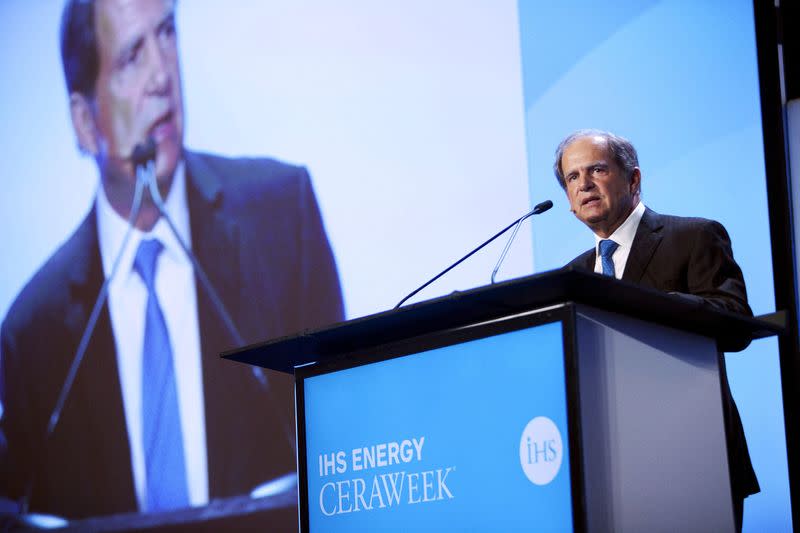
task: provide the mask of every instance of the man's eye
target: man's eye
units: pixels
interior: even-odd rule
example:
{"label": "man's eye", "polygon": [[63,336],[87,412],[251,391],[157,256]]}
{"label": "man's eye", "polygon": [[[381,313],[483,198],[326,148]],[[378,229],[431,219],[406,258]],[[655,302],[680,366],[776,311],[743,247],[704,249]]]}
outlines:
{"label": "man's eye", "polygon": [[138,61],[141,51],[141,46],[134,46],[126,53],[120,58],[119,63],[119,68],[125,68],[130,66],[134,64]]}
{"label": "man's eye", "polygon": [[175,21],[173,17],[170,17],[160,25],[158,29],[158,33],[161,38],[169,39],[173,39],[175,37],[176,33]]}
{"label": "man's eye", "polygon": [[166,24],[165,24],[162,30],[163,35],[168,36],[166,37],[171,37],[175,35],[175,26],[174,22],[170,22]]}

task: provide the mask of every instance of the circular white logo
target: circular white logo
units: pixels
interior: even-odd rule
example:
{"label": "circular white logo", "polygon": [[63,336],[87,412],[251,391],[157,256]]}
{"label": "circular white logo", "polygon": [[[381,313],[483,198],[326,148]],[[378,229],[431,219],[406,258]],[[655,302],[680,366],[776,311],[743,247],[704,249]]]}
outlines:
{"label": "circular white logo", "polygon": [[562,461],[562,452],[563,448],[561,435],[555,423],[547,417],[541,416],[532,419],[525,427],[520,442],[520,461],[522,469],[529,480],[536,485],[545,485],[551,482],[559,472]]}

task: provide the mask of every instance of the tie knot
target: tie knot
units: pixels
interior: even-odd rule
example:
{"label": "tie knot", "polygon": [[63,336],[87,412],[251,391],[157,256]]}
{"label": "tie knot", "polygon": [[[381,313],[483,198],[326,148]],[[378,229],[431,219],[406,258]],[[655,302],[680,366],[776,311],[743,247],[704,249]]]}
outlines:
{"label": "tie knot", "polygon": [[134,268],[138,273],[149,290],[152,290],[154,284],[155,268],[157,257],[163,249],[163,244],[159,241],[155,239],[141,240],[134,261]]}
{"label": "tie knot", "polygon": [[599,243],[600,257],[610,259],[614,252],[618,248],[619,244],[612,240],[601,240]]}

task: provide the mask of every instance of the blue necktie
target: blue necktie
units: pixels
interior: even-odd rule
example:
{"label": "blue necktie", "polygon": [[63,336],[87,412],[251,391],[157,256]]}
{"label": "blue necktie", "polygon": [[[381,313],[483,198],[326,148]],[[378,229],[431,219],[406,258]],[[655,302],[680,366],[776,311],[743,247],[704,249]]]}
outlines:
{"label": "blue necktie", "polygon": [[599,245],[602,269],[602,274],[606,276],[615,277],[615,269],[612,256],[616,249],[618,248],[619,244],[611,240],[600,240]]}
{"label": "blue necktie", "polygon": [[144,240],[140,243],[134,262],[134,268],[141,277],[148,290],[143,347],[142,384],[142,431],[146,476],[145,511],[152,512],[186,507],[189,503],[177,391],[172,350],[166,323],[155,292],[155,271],[157,258],[164,246],[157,240]]}

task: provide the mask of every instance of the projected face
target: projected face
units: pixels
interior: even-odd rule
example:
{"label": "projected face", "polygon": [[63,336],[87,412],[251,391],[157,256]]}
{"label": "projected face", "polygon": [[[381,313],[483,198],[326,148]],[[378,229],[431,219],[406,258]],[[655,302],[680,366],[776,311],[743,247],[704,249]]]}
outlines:
{"label": "projected face", "polygon": [[156,173],[162,186],[170,183],[181,153],[183,130],[183,116],[181,86],[174,17],[174,0],[98,0],[95,7],[95,19],[99,60],[99,72],[95,87],[96,95],[91,105],[94,124],[94,145],[89,148],[98,159],[104,179],[131,183],[133,179],[133,167],[124,159],[130,156],[135,145],[152,136],[157,144]]}
{"label": "projected face", "polygon": [[566,185],[566,191],[573,214],[603,238],[609,237],[621,225],[637,204],[639,199],[640,171],[636,167],[630,179],[626,179],[622,170],[608,151],[605,139],[601,137],[583,137],[576,140],[565,149],[561,162]]}

